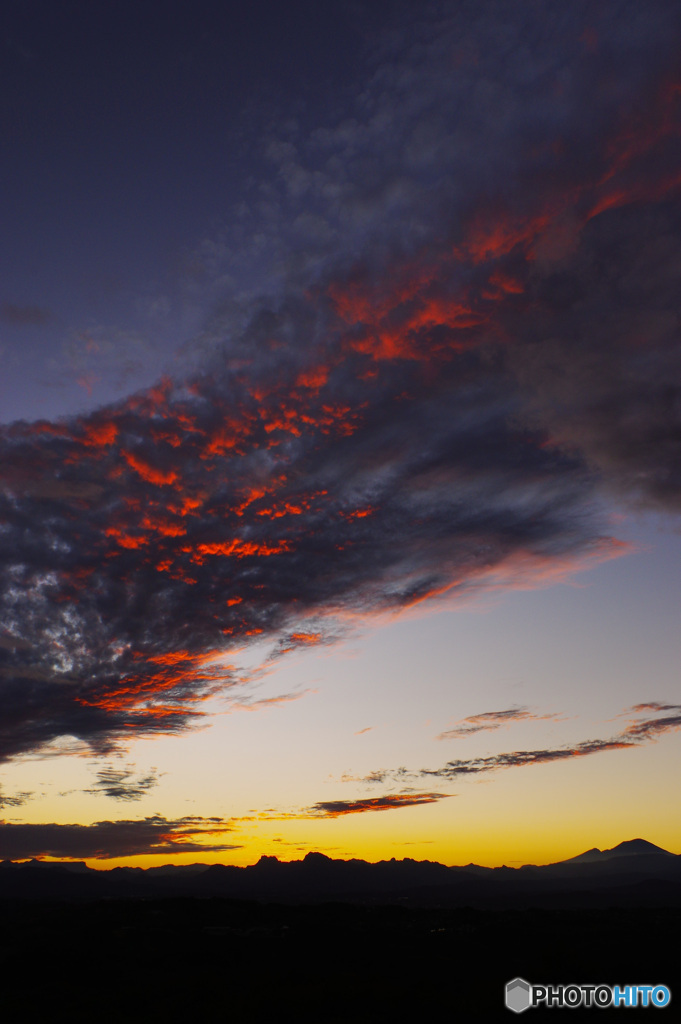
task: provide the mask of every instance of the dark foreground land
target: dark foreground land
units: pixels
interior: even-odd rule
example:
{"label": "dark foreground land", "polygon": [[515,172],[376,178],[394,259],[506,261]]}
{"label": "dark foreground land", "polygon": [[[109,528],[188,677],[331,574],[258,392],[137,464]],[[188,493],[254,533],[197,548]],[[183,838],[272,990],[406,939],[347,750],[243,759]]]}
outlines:
{"label": "dark foreground land", "polygon": [[113,899],[84,902],[5,900],[0,904],[3,926],[0,942],[2,970],[1,1020],[10,1024],[38,1021],[101,1024],[112,1022],[237,1022],[313,1021],[317,1024],[360,1024],[366,1022],[505,1020],[605,1020],[621,1009],[530,1009],[520,1018],[503,1007],[504,983],[518,975],[533,983],[667,984],[672,990],[671,1005],[628,1012],[664,1020],[675,1020],[681,996],[679,961],[680,909],[663,907],[521,908],[500,910],[343,903],[297,905],[203,897],[157,899]]}

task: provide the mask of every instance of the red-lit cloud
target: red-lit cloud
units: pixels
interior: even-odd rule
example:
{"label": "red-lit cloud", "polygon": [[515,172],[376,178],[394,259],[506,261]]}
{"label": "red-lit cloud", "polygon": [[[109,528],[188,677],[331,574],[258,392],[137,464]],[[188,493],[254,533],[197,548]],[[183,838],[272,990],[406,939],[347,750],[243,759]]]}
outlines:
{"label": "red-lit cloud", "polygon": [[192,370],[86,416],[5,426],[0,431],[0,756],[6,758],[71,735],[104,752],[130,735],[178,731],[200,717],[204,700],[237,680],[228,652],[256,640],[269,642],[273,656],[324,643],[336,635],[332,616],[360,618],[486,587],[526,585],[528,574],[546,584],[584,565],[625,552],[597,513],[602,492],[662,510],[681,505],[681,357],[678,342],[681,197],[679,25],[671,8],[647,13],[647,33],[622,34],[619,10],[606,2],[597,18],[598,53],[585,49],[580,15],[514,4],[493,16],[485,3],[473,25],[458,8],[424,18],[419,44],[391,57],[363,86],[361,104],[337,127],[321,127],[295,148],[295,167],[275,164],[274,192],[296,173],[303,209],[289,196],[290,224],[263,217],[252,234],[298,253],[305,223],[325,226],[287,276],[276,293],[234,303],[237,315],[216,314],[209,330],[223,341]]}
{"label": "red-lit cloud", "polygon": [[322,817],[333,818],[351,814],[384,811],[392,809],[408,807],[434,803],[446,798],[449,794],[437,793],[408,793],[388,795],[382,797],[353,800],[342,800],[319,802],[308,809],[308,814],[313,817]]}

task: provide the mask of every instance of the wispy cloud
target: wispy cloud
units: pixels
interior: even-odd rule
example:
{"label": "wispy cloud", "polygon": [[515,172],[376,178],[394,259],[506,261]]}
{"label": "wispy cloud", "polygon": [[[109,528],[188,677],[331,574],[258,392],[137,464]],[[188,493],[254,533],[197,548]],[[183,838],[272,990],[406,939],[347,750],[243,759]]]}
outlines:
{"label": "wispy cloud", "polygon": [[572,746],[505,753],[482,758],[460,759],[448,762],[444,767],[432,770],[424,769],[417,773],[421,776],[436,776],[442,778],[452,778],[463,775],[468,775],[508,768],[559,761],[593,754],[608,750],[625,748],[634,744],[623,740],[592,740],[584,741]]}
{"label": "wispy cloud", "polygon": [[634,719],[624,731],[622,735],[629,737],[634,741],[638,743],[656,739],[660,735],[670,731],[674,731],[681,728],[681,705],[654,703],[634,706],[629,710],[639,713],[646,710],[651,710],[656,712],[671,711],[676,714],[655,718]]}
{"label": "wispy cloud", "polygon": [[352,800],[323,801],[315,804],[307,809],[307,814],[312,817],[328,817],[333,818],[351,814],[384,811],[392,809],[431,804],[446,798],[451,794],[427,792],[420,793],[393,794],[375,798]]}
{"label": "wispy cloud", "polygon": [[0,808],[9,807],[16,807],[24,805],[33,795],[33,792],[27,791],[19,792],[11,795],[3,793],[0,789]]}
{"label": "wispy cloud", "polygon": [[681,710],[681,705],[665,703],[656,701],[638,704],[631,707],[622,712],[621,715],[627,715],[633,713],[641,713],[645,711],[661,712],[662,711],[677,711]]}
{"label": "wispy cloud", "polygon": [[361,778],[346,776],[343,781],[371,783],[381,783],[409,778],[424,778],[433,777],[445,779],[477,775],[505,769],[570,760],[609,751],[635,748],[646,742],[653,741],[663,734],[681,728],[681,706],[653,703],[637,705],[628,711],[644,710],[676,710],[677,714],[659,718],[636,719],[616,736],[606,739],[591,739],[559,747],[511,751],[488,756],[451,760],[441,767],[433,769],[408,770],[403,767],[393,770],[376,770]]}
{"label": "wispy cloud", "polygon": [[440,740],[459,738],[485,731],[493,731],[512,723],[520,721],[532,721],[559,720],[560,716],[556,714],[535,715],[528,707],[520,706],[498,711],[485,712],[467,717],[461,720],[453,727],[439,734],[436,738]]}
{"label": "wispy cloud", "polygon": [[314,689],[308,688],[305,690],[263,698],[259,698],[252,697],[241,699],[235,699],[229,702],[229,711],[256,711],[278,706],[298,700],[309,694],[318,692]]}
{"label": "wispy cloud", "polygon": [[93,794],[100,794],[121,801],[137,801],[158,784],[158,772],[153,768],[146,774],[136,774],[134,766],[128,765],[123,767],[110,764],[96,771],[96,781],[94,787],[84,791]]}

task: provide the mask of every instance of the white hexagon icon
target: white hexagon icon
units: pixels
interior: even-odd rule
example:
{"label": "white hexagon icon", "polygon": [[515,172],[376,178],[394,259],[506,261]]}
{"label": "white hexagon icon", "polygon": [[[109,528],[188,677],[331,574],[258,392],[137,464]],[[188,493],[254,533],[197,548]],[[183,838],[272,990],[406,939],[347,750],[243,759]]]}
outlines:
{"label": "white hexagon icon", "polygon": [[519,1014],[531,1006],[531,987],[529,983],[521,978],[516,978],[506,984],[505,999],[505,1007]]}

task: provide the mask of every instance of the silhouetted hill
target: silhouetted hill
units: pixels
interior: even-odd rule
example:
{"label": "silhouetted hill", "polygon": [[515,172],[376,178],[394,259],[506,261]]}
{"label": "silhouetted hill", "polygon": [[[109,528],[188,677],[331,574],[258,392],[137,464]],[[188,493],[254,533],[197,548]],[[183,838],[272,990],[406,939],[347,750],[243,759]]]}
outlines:
{"label": "silhouetted hill", "polygon": [[436,862],[405,859],[370,863],[358,859],[336,860],[319,853],[310,853],[301,861],[286,862],[265,855],[253,866],[200,865],[94,870],[79,862],[0,862],[0,899],[77,900],[194,897],[212,897],[292,903],[313,903],[331,900],[364,903],[399,903],[413,906],[474,907],[487,908],[587,906],[681,906],[681,858],[638,838],[605,851],[594,849],[563,862],[541,866],[526,865],[520,868],[448,867]]}
{"label": "silhouetted hill", "polygon": [[564,864],[579,863],[593,863],[620,857],[662,855],[666,857],[675,856],[667,851],[641,838],[622,842],[615,847],[604,851],[594,848],[560,863]]}
{"label": "silhouetted hill", "polygon": [[[678,973],[677,939],[681,914],[681,859],[639,839],[607,851],[594,851],[558,864],[517,868],[449,867],[431,861],[391,860],[373,864],[360,860],[335,860],[315,852],[291,863],[264,856],[253,866],[201,865],[93,870],[82,863],[0,862],[0,907],[3,917],[3,1019],[19,1024],[48,1019],[58,1024],[111,1024],[229,1017],[236,1024],[268,1024],[289,1007],[301,1024],[399,1024],[421,1019],[500,1020],[509,1016],[503,1005],[505,983],[516,975],[537,983],[663,982],[674,987]],[[26,985],[27,966],[41,982]],[[537,1008],[532,1011],[533,1022],[550,1012]],[[598,1010],[598,1020],[616,1010]]]}

